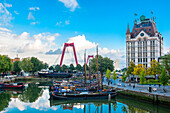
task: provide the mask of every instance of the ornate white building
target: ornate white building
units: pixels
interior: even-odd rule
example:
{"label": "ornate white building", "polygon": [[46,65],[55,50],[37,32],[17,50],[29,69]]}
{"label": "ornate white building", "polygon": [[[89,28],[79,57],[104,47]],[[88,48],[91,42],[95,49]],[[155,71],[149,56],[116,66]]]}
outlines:
{"label": "ornate white building", "polygon": [[137,22],[135,19],[134,26],[132,32],[130,32],[129,25],[128,26],[126,34],[126,67],[128,67],[130,63],[130,61],[132,61],[136,64],[135,65],[141,64],[145,65],[146,68],[150,67],[150,62],[155,59],[156,60],[158,60],[158,56],[159,57],[163,55],[163,39],[162,35],[158,32],[156,25],[156,24],[154,17],[153,20],[145,17],[143,14],[140,18],[140,21]]}

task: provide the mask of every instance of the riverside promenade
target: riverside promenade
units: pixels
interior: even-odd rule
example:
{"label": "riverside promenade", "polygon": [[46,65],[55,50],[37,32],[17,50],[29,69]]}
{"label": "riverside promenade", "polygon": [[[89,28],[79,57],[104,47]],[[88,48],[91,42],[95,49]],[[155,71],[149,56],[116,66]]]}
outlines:
{"label": "riverside promenade", "polygon": [[[124,83],[118,79],[114,82],[112,79],[111,82],[113,83],[108,85],[108,81],[107,83],[106,79],[103,83],[103,85],[110,86],[110,87],[114,87],[118,92],[131,95],[132,96],[136,96],[145,97],[147,98],[144,100],[150,99],[155,103],[160,102],[164,104],[165,103],[170,104],[170,86],[165,86],[165,88],[166,92],[163,91],[163,86],[161,85],[162,86],[156,85],[143,85],[135,83],[136,84],[132,83],[131,84],[130,86],[129,83]],[[151,92],[149,92],[149,87],[153,87],[152,88]],[[135,84],[135,88],[133,87]]]}

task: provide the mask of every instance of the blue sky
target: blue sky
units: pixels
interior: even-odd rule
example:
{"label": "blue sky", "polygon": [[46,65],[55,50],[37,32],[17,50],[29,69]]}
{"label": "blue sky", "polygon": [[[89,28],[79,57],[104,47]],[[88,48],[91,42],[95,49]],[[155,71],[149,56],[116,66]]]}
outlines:
{"label": "blue sky", "polygon": [[[64,42],[67,42],[70,37],[75,37],[79,35],[85,35],[85,39],[96,44],[98,43],[101,48],[106,48],[112,50],[125,49],[125,35],[128,22],[130,25],[130,30],[132,30],[134,18],[134,13],[138,14],[137,19],[142,15],[151,18],[151,11],[153,11],[155,17],[156,16],[157,27],[159,32],[163,34],[164,40],[164,46],[166,49],[170,47],[170,20],[169,22],[170,14],[170,0],[144,0],[140,1],[132,0],[1,0],[3,4],[11,15],[9,21],[5,22],[2,18],[0,20],[2,28],[6,28],[12,32],[11,34],[21,35],[24,31],[25,32],[29,33],[30,38],[31,37],[40,33],[47,33],[53,34],[57,33],[60,35],[53,42],[57,44],[56,49],[61,47]],[[1,10],[1,16],[3,14]]]}

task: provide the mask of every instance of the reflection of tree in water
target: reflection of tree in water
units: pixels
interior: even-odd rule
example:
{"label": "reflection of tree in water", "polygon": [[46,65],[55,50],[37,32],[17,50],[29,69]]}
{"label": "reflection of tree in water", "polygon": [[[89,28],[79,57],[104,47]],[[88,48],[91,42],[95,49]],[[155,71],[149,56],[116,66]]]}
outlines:
{"label": "reflection of tree in water", "polygon": [[123,113],[126,113],[127,111],[126,107],[123,105],[122,109]]}
{"label": "reflection of tree in water", "polygon": [[20,95],[19,94],[19,99],[24,102],[31,102],[29,103],[35,102],[41,95],[42,97],[43,89],[42,88],[38,88],[38,85],[36,84],[29,84],[27,88],[26,88],[24,93]]}
{"label": "reflection of tree in water", "polygon": [[0,94],[0,111],[4,110],[7,106],[8,108],[8,105],[11,99],[10,100],[11,95],[8,93],[4,92]]}
{"label": "reflection of tree in water", "polygon": [[117,102],[116,102],[114,103],[113,104],[113,110],[116,111],[117,107],[118,109]]}

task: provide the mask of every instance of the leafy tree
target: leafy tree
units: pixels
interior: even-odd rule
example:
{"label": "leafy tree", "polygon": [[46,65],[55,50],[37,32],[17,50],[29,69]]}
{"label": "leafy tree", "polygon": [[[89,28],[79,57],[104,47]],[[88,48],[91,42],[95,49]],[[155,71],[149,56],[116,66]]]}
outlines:
{"label": "leafy tree", "polygon": [[30,57],[32,58],[30,59],[33,65],[32,70],[33,75],[35,72],[42,70],[40,69],[43,69],[43,63],[38,59],[34,57]]}
{"label": "leafy tree", "polygon": [[145,78],[146,74],[145,75],[145,70],[142,70],[139,76],[140,78],[140,83],[143,85],[146,80]]}
{"label": "leafy tree", "polygon": [[145,70],[145,66],[142,64],[138,64],[134,69],[134,73],[133,71],[134,75],[138,75],[143,71],[141,70]]}
{"label": "leafy tree", "polygon": [[[170,53],[167,54],[167,55],[160,57],[163,59],[162,63],[162,67],[163,65],[167,71],[170,70],[170,66],[169,63],[170,65]],[[169,72],[168,74],[170,74],[170,71]]]}
{"label": "leafy tree", "polygon": [[[85,71],[85,65],[83,65],[82,70],[83,71]],[[89,70],[89,68],[87,64],[86,65],[86,70]]]}
{"label": "leafy tree", "polygon": [[74,69],[75,71],[75,68],[73,64],[70,64],[69,69],[72,73],[73,71]]}
{"label": "leafy tree", "polygon": [[108,79],[109,81],[111,78],[111,71],[108,69],[107,68],[106,75],[106,76]]}
{"label": "leafy tree", "polygon": [[115,80],[117,79],[117,75],[115,71],[113,73],[112,79],[113,77],[114,83],[115,85]]}
{"label": "leafy tree", "polygon": [[[98,69],[103,75],[103,72],[106,72],[108,68],[111,72],[112,71],[114,70],[113,62],[114,61],[107,57],[104,58],[100,55],[98,55]],[[94,72],[97,72],[97,56],[96,54],[95,58],[91,59],[90,66],[91,66],[91,70]]]}
{"label": "leafy tree", "polygon": [[21,71],[20,65],[21,61],[15,61],[14,64],[13,71],[15,71],[18,75]]}
{"label": "leafy tree", "polygon": [[34,66],[33,63],[32,63],[30,58],[23,58],[20,64],[20,68],[26,72],[31,72]]}
{"label": "leafy tree", "polygon": [[4,109],[8,107],[9,103],[11,100],[11,94],[7,92],[1,92],[0,95],[0,100],[1,98],[0,103],[0,112],[4,110]]}
{"label": "leafy tree", "polygon": [[135,65],[131,60],[130,64],[127,69],[127,75],[132,75],[134,71]]}
{"label": "leafy tree", "polygon": [[161,65],[159,64],[160,63],[155,60],[152,60],[150,63],[151,67],[147,69],[147,73],[148,75],[152,75],[156,76],[156,74],[160,74],[162,69]]}
{"label": "leafy tree", "polygon": [[51,66],[50,65],[49,70],[53,70],[54,72],[54,68],[55,67]]}
{"label": "leafy tree", "polygon": [[12,66],[11,60],[8,56],[4,55],[0,55],[0,73],[4,73],[12,70],[13,64]]}
{"label": "leafy tree", "polygon": [[126,113],[127,111],[126,107],[123,105],[122,109],[123,113]]}
{"label": "leafy tree", "polygon": [[166,73],[166,71],[164,67],[163,66],[162,72],[160,78],[161,83],[164,87],[165,86],[169,83],[168,82],[169,79]]}
{"label": "leafy tree", "polygon": [[61,71],[63,72],[68,71],[68,67],[64,64],[63,66],[62,64]]}
{"label": "leafy tree", "polygon": [[58,63],[55,67],[55,69],[57,72],[61,71],[61,68],[59,64]]}
{"label": "leafy tree", "polygon": [[122,80],[122,82],[125,82],[127,77],[125,74],[125,70],[123,73]]}
{"label": "leafy tree", "polygon": [[46,69],[50,66],[46,63],[43,64],[43,69]]}
{"label": "leafy tree", "polygon": [[82,67],[79,63],[76,67],[77,72],[78,71],[81,71],[82,69]]}
{"label": "leafy tree", "polygon": [[113,110],[116,111],[117,107],[118,109],[117,103],[116,101],[113,105]]}
{"label": "leafy tree", "polygon": [[41,95],[42,97],[43,91],[43,89],[42,88],[38,88],[38,85],[36,84],[28,84],[28,85],[27,89],[26,87],[24,93],[18,96],[20,97],[18,97],[20,101],[21,100],[23,102],[28,102],[32,103],[36,101]]}

